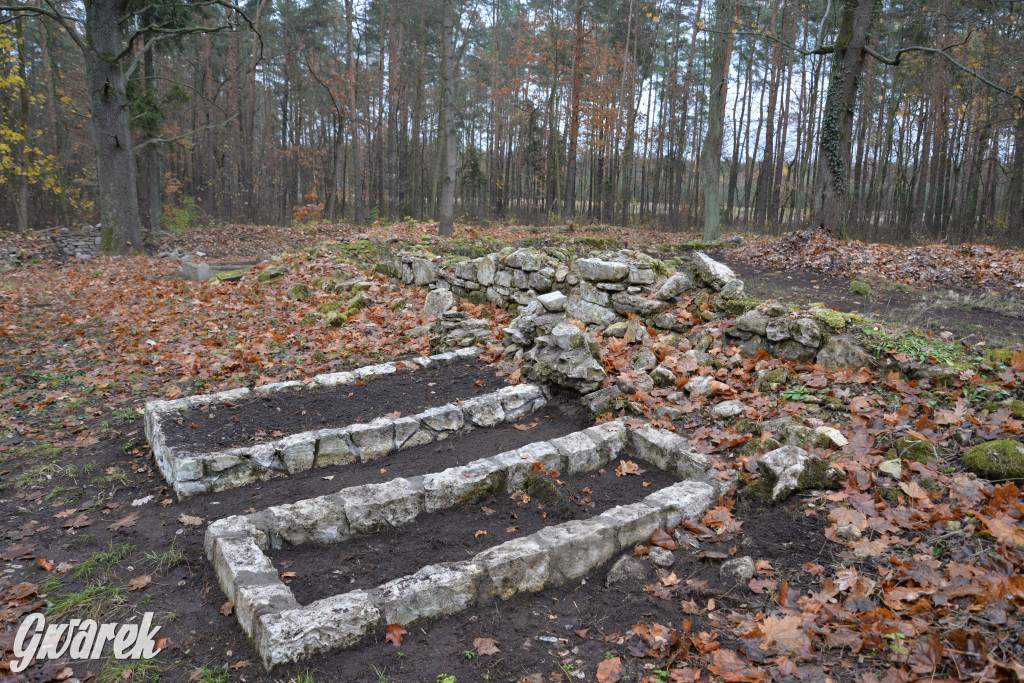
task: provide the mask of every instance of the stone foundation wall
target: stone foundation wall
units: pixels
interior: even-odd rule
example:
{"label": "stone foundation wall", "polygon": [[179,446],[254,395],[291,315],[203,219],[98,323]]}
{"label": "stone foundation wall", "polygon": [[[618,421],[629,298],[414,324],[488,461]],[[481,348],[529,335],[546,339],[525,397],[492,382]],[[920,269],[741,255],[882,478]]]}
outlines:
{"label": "stone foundation wall", "polygon": [[388,274],[408,284],[451,290],[456,296],[479,303],[488,302],[513,310],[526,306],[540,295],[556,290],[567,296],[566,313],[589,324],[604,326],[624,319],[631,314],[647,317],[660,313],[669,307],[668,303],[651,297],[670,275],[664,264],[641,253],[627,250],[605,253],[596,258],[581,258],[573,261],[556,249],[509,248],[475,259],[446,262],[443,258],[402,253],[384,266]]}
{"label": "stone foundation wall", "polygon": [[57,233],[50,236],[50,238],[61,253],[68,256],[86,258],[94,256],[100,252],[102,240],[98,226],[87,226],[82,227],[81,232],[73,232],[67,228],[61,228]]}
{"label": "stone foundation wall", "polygon": [[[795,362],[815,362],[831,370],[869,366],[873,363],[853,335],[842,334],[849,322],[843,314],[819,306],[800,312],[781,305],[744,297],[744,282],[729,268],[700,252],[691,253],[689,262],[672,273],[662,262],[635,251],[623,250],[572,260],[558,249],[509,248],[475,259],[455,260],[420,252],[400,254],[382,265],[386,273],[406,283],[445,291],[474,302],[491,302],[526,318],[506,329],[506,342],[513,354],[530,349],[537,334],[550,336],[552,325],[533,325],[552,317],[577,319],[592,327],[603,328],[605,337],[629,335],[636,340],[645,326],[688,335],[690,354],[707,350],[701,339],[707,336],[702,328],[691,329],[696,320],[680,323],[668,310],[683,296],[690,297],[692,310],[704,321],[738,316],[725,331],[727,341],[740,347],[745,355],[754,356],[760,351]],[[570,367],[568,386],[584,391],[592,380]],[[641,327],[629,334],[626,319],[635,315]],[[661,370],[660,384],[672,383],[666,367]],[[558,357],[569,351],[550,345]],[[543,381],[567,382],[544,376]]]}

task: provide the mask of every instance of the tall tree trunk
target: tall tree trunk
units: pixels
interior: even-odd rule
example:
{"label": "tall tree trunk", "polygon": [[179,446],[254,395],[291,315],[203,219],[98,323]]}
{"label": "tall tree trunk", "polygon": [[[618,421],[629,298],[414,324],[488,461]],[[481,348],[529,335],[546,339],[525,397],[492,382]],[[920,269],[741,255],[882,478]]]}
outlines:
{"label": "tall tree trunk", "polygon": [[864,49],[878,4],[878,0],[842,0],[839,32],[835,42],[830,77],[819,140],[819,167],[817,194],[817,212],[813,222],[815,226],[835,236],[845,235],[849,206],[849,179],[851,163],[851,139],[860,78],[866,53]]}
{"label": "tall tree trunk", "polygon": [[700,171],[704,193],[705,216],[703,237],[706,242],[716,241],[720,235],[720,206],[719,193],[722,143],[725,106],[732,38],[731,23],[733,11],[733,0],[715,0],[715,33],[713,45],[710,81],[708,124],[700,159]]}
{"label": "tall tree trunk", "polygon": [[124,48],[125,40],[120,22],[126,10],[124,0],[88,0],[86,7],[84,54],[87,80],[90,94],[94,141],[97,157],[98,194],[104,252],[122,254],[143,251],[136,180],[137,174],[133,139],[130,131],[125,77],[118,56]]}
{"label": "tall tree trunk", "polygon": [[398,79],[399,45],[401,38],[401,29],[396,33],[394,3],[390,3],[388,10],[389,15],[388,26],[388,128],[387,141],[388,155],[387,164],[388,216],[390,221],[398,221],[398,201],[399,197],[398,180],[399,171],[398,166],[398,110],[400,106],[398,94]]}
{"label": "tall tree trunk", "polygon": [[[161,231],[160,216],[161,211],[160,192],[160,182],[161,170],[159,145],[155,144],[148,144],[145,148],[145,174],[143,180],[146,189],[145,194],[150,233],[154,235]],[[153,50],[149,49],[145,51],[143,60],[146,98],[146,107],[157,107],[156,77]],[[154,114],[145,118],[146,123],[142,128],[144,134],[148,137],[158,137],[159,131],[158,117]]]}
{"label": "tall tree trunk", "polygon": [[443,81],[443,128],[444,146],[443,163],[439,209],[439,235],[450,238],[453,234],[455,176],[456,172],[456,147],[454,113],[454,83],[455,73],[453,55],[454,44],[453,5],[455,0],[443,0],[443,22],[441,58]]}
{"label": "tall tree trunk", "polygon": [[1018,109],[1014,133],[1014,148],[1013,163],[1008,192],[1007,225],[1011,231],[1018,231],[1024,228],[1024,179],[1024,109]]}
{"label": "tall tree trunk", "polygon": [[580,121],[580,101],[583,49],[584,43],[583,20],[584,0],[577,0],[576,5],[573,38],[574,43],[571,78],[570,115],[565,197],[565,213],[568,218],[576,214],[576,182],[578,141]]}
{"label": "tall tree trunk", "polygon": [[[754,221],[756,227],[763,227],[769,221],[769,198],[775,167],[775,122],[778,97],[780,68],[778,63],[782,48],[773,41],[770,45],[772,56],[770,63],[768,81],[768,105],[765,114],[765,140],[763,156],[758,175],[755,194]],[[775,4],[771,17],[770,30],[774,35],[776,31],[779,5]]]}
{"label": "tall tree trunk", "polygon": [[347,29],[347,59],[348,111],[351,163],[352,168],[350,181],[352,186],[354,213],[354,221],[357,225],[363,223],[363,199],[362,172],[359,145],[358,111],[357,106],[357,85],[353,30],[354,21],[353,0],[345,0],[345,5]]}
{"label": "tall tree trunk", "polygon": [[27,79],[25,51],[26,45],[24,37],[23,24],[27,18],[21,17],[15,21],[15,30],[18,58],[18,75],[21,80],[21,86],[19,90],[19,101],[18,132],[21,137],[21,142],[18,154],[19,164],[17,179],[17,222],[19,231],[27,232],[29,227],[29,150],[31,146],[28,127],[30,85]]}

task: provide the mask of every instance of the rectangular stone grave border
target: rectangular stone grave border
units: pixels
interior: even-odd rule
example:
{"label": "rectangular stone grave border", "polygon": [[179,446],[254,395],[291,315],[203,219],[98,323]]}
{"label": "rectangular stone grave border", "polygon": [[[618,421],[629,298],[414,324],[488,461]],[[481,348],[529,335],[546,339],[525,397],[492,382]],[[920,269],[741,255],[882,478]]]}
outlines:
{"label": "rectangular stone grave border", "polygon": [[[684,437],[653,427],[632,429],[619,420],[424,476],[347,488],[336,493],[218,520],[207,528],[204,548],[242,629],[251,638],[266,668],[350,645],[392,623],[407,625],[460,611],[472,605],[566,583],[579,578],[622,551],[647,540],[656,528],[677,526],[682,519],[699,516],[719,499],[720,486],[707,476],[706,456],[696,452]],[[654,465],[689,479],[654,492],[637,503],[613,508],[592,519],[564,522],[486,549],[467,561],[435,564],[368,590],[354,590],[300,606],[263,551],[289,544],[336,544],[354,536],[405,524],[426,513],[518,488],[538,463],[570,474],[591,471],[611,463],[628,445]]]}
{"label": "rectangular stone grave border", "polygon": [[[203,493],[220,491],[275,477],[287,476],[313,467],[371,461],[395,452],[446,438],[449,434],[521,419],[546,404],[547,398],[541,387],[529,384],[505,387],[495,392],[452,404],[431,408],[416,415],[393,418],[378,418],[370,422],[301,432],[271,442],[214,452],[197,453],[169,445],[162,427],[165,420],[173,419],[185,411],[282,391],[348,385],[397,372],[395,361],[342,372],[316,375],[310,383],[291,381],[164,401],[148,402],[145,408],[145,429],[158,467],[181,501]],[[477,355],[480,349],[469,348],[400,362],[426,367],[432,364]]]}

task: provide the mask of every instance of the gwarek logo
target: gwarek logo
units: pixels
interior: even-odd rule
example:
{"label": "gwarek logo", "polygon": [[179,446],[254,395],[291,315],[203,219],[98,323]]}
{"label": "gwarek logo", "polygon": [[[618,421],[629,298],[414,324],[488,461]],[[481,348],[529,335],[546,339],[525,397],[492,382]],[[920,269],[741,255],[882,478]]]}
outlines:
{"label": "gwarek logo", "polygon": [[153,612],[146,612],[139,624],[98,623],[91,619],[72,619],[67,623],[46,625],[44,616],[41,612],[29,615],[20,626],[16,635],[13,648],[16,659],[10,663],[10,670],[14,673],[22,672],[34,659],[56,659],[67,656],[73,659],[99,659],[108,643],[112,646],[114,657],[119,660],[130,659],[153,658],[160,650],[154,637],[162,626],[152,627]]}

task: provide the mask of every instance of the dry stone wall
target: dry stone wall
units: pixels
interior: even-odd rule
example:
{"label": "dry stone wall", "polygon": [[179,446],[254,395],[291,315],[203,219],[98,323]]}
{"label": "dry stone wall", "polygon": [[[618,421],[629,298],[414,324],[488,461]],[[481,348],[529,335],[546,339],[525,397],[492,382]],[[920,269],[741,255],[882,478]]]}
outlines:
{"label": "dry stone wall", "polygon": [[[688,263],[673,273],[660,261],[627,249],[571,259],[559,249],[509,248],[478,258],[453,261],[421,252],[399,254],[383,265],[386,273],[407,283],[430,288],[437,301],[444,292],[444,306],[453,306],[455,296],[478,302],[490,302],[519,314],[505,331],[506,358],[524,361],[524,376],[589,392],[599,389],[605,378],[591,330],[601,328],[605,336],[628,336],[635,340],[647,335],[646,326],[669,332],[690,333],[693,355],[703,352],[698,342],[702,332],[680,323],[668,311],[683,295],[690,298],[704,321],[719,316],[738,316],[725,331],[726,340],[739,346],[750,357],[761,351],[795,362],[815,362],[831,370],[872,365],[873,361],[852,335],[839,333],[848,323],[841,313],[818,307],[799,313],[783,305],[744,298],[744,284],[731,269],[701,252],[691,253]],[[638,382],[674,387],[676,376],[641,349],[635,368],[649,373],[649,378]],[[450,310],[440,314],[438,326],[457,343],[471,344],[481,341],[468,330],[453,336],[448,328],[465,323],[446,319],[467,314]],[[585,322],[587,330],[575,330],[572,320]],[[702,390],[688,385],[687,391]]]}

